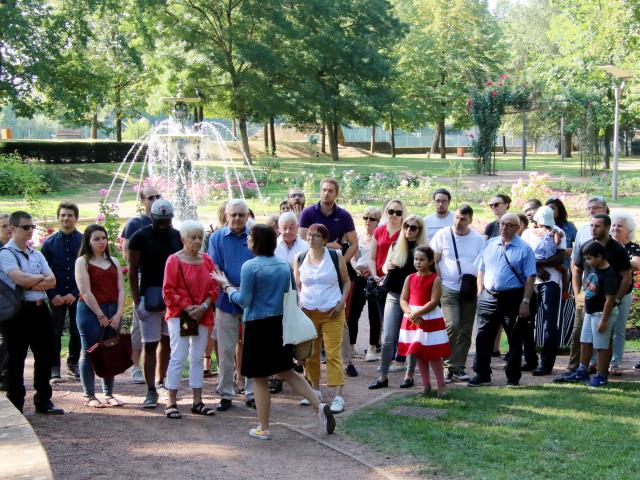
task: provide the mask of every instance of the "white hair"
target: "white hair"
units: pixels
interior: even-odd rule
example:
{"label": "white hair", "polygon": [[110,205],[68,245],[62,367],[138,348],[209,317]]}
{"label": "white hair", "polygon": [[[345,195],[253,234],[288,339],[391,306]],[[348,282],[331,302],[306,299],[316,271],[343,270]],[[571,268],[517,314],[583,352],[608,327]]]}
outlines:
{"label": "white hair", "polygon": [[204,234],[204,229],[203,225],[199,222],[194,220],[184,220],[180,225],[179,229],[181,237],[185,238],[192,233],[196,232]]}
{"label": "white hair", "polygon": [[296,215],[292,212],[288,211],[290,212],[285,212],[280,215],[278,221],[278,225],[284,225],[286,222],[291,221],[295,223],[295,225],[298,225],[298,219]]}
{"label": "white hair", "polygon": [[11,216],[7,213],[0,213],[0,219],[8,218]]}
{"label": "white hair", "polygon": [[635,220],[632,215],[627,212],[623,211],[613,211],[610,216],[612,224],[617,221],[622,221],[629,230],[630,232],[630,240],[634,241],[635,236],[635,232],[637,227]]}
{"label": "white hair", "polygon": [[229,213],[232,208],[238,206],[242,207],[244,209],[245,213],[249,213],[249,209],[248,205],[245,200],[241,199],[232,199],[227,202],[225,210],[226,213]]}

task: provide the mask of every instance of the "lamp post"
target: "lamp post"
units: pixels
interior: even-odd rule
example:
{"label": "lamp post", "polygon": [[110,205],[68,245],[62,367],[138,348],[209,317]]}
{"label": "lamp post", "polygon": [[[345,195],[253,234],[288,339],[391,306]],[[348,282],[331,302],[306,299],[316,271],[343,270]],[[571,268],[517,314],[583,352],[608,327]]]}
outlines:
{"label": "lamp post", "polygon": [[617,202],[618,192],[618,168],[619,146],[619,124],[620,100],[626,81],[631,79],[634,76],[629,72],[616,65],[605,65],[598,67],[606,72],[620,81],[614,88],[615,98],[614,139],[613,137],[614,149],[612,189],[612,200]]}

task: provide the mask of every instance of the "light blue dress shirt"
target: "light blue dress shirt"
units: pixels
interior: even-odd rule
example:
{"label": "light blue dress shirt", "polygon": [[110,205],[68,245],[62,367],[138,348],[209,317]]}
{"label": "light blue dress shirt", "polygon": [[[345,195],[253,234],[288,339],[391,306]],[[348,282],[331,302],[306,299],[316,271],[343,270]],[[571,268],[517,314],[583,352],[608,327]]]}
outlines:
{"label": "light blue dress shirt", "polygon": [[[536,262],[533,251],[529,245],[516,235],[503,251],[501,236],[491,238],[487,240],[483,254],[479,257],[478,270],[484,272],[484,286],[486,290],[499,292],[523,287],[528,277],[537,275]],[[506,254],[512,267],[518,273],[519,279],[513,272],[505,258]]]}
{"label": "light blue dress shirt", "polygon": [[[5,249],[0,252],[0,281],[4,282],[15,290],[15,284],[8,275],[8,273],[19,268],[25,273],[32,274],[42,274],[46,276],[52,272],[43,254],[39,251],[27,246],[27,252],[20,250],[16,245],[12,239],[4,247],[10,249],[17,254],[15,255]],[[23,289],[23,297],[25,301],[33,302],[47,299],[47,293],[42,291]],[[19,266],[16,260],[16,256],[19,258]]]}

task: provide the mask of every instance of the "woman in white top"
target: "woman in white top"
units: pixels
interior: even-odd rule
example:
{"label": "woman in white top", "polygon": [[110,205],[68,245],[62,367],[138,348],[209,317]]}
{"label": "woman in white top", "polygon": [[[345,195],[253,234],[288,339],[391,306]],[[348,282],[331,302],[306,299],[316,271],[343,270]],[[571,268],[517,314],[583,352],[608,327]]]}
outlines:
{"label": "woman in white top", "polygon": [[369,329],[369,347],[366,354],[366,361],[377,361],[376,349],[380,341],[381,321],[376,301],[366,299],[366,288],[368,279],[371,275],[370,266],[370,256],[371,246],[375,239],[373,234],[380,222],[382,215],[381,209],[374,207],[370,207],[365,210],[363,217],[365,232],[358,234],[359,251],[351,260],[351,264],[357,275],[355,279],[350,306],[348,322],[351,356],[355,356],[355,347],[358,331],[359,320],[365,305],[367,302],[370,331]]}
{"label": "woman in white top", "polygon": [[320,354],[323,340],[325,349],[327,373],[327,387],[336,387],[336,393],[330,409],[334,414],[344,411],[344,400],[342,394],[344,382],[344,368],[341,356],[341,351],[345,318],[345,306],[350,288],[350,283],[345,260],[339,252],[329,250],[325,246],[329,239],[329,230],[323,224],[314,224],[309,227],[306,236],[310,247],[300,262],[300,256],[294,262],[294,271],[300,297],[300,305],[316,327],[318,336],[314,344],[312,356],[307,360],[306,369],[307,375],[318,398],[322,401],[320,390]]}

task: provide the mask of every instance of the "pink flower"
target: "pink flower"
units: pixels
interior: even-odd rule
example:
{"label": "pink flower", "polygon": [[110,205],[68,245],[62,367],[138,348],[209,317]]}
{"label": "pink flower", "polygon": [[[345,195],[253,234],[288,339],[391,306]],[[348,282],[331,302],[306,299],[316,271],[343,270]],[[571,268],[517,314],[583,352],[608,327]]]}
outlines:
{"label": "pink flower", "polygon": [[138,193],[140,189],[139,185],[134,185],[132,188],[133,192]]}
{"label": "pink flower", "polygon": [[634,288],[640,288],[640,282],[634,284]]}
{"label": "pink flower", "polygon": [[52,227],[48,227],[46,231],[47,235],[50,235],[54,233],[54,229]]}
{"label": "pink flower", "polygon": [[499,82],[496,84],[500,87],[504,86],[504,83],[503,82]]}
{"label": "pink flower", "polygon": [[492,91],[491,94],[494,98],[495,97],[497,96],[497,92],[496,91]]}
{"label": "pink flower", "polygon": [[105,215],[101,213],[97,216],[96,220],[99,222],[99,223],[104,221],[105,219]]}
{"label": "pink flower", "polygon": [[123,274],[127,274],[129,270],[128,267],[127,268],[126,266],[122,268],[122,272]]}
{"label": "pink flower", "polygon": [[487,86],[493,86],[493,82],[489,81],[488,81],[484,84]]}
{"label": "pink flower", "polygon": [[40,237],[39,242],[40,246],[43,246],[46,240],[46,237]]}
{"label": "pink flower", "polygon": [[505,74],[501,74],[499,78],[505,80],[503,79],[508,79],[509,77],[509,75]]}
{"label": "pink flower", "polygon": [[632,301],[636,302],[637,300],[638,302],[638,297],[636,295],[632,295]]}
{"label": "pink flower", "polygon": [[99,190],[100,197],[101,196],[106,197],[109,192],[107,189],[106,189],[103,188]]}

